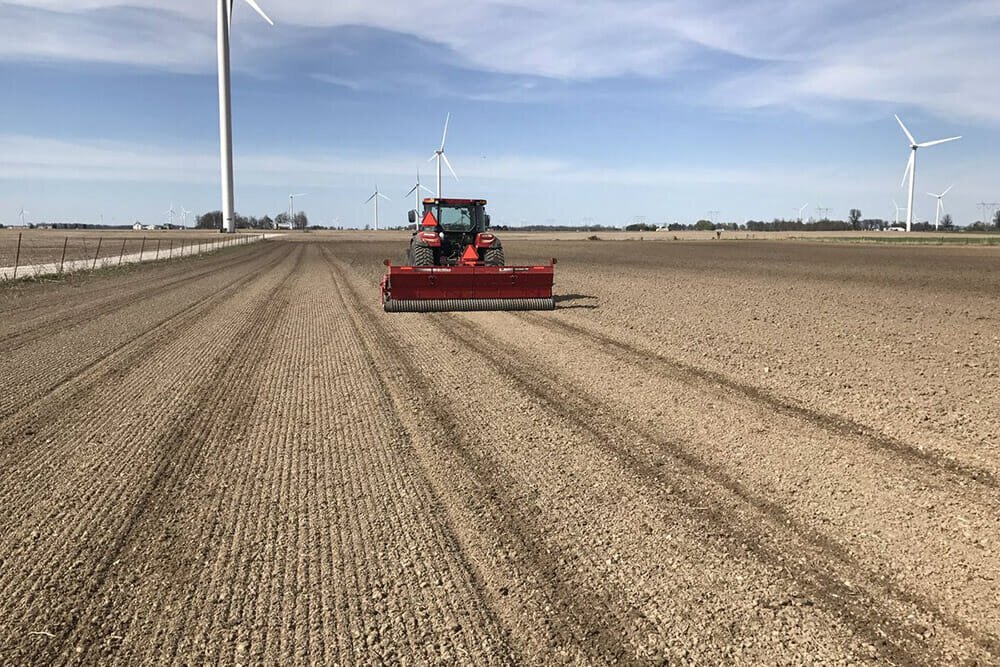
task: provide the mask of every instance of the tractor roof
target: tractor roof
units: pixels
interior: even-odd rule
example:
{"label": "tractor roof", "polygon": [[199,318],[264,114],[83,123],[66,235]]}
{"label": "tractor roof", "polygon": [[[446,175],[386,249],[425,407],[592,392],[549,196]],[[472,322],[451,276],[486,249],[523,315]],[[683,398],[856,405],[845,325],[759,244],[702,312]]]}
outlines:
{"label": "tractor roof", "polygon": [[482,199],[443,198],[425,198],[422,203],[429,204],[435,204],[439,203],[446,206],[486,205],[488,200]]}

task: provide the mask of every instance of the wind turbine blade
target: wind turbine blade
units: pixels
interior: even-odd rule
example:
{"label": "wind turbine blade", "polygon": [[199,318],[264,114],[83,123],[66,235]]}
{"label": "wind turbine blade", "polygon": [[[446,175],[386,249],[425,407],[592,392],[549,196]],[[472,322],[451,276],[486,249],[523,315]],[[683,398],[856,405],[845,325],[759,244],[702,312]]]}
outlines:
{"label": "wind turbine blade", "polygon": [[378,193],[374,193],[364,202],[367,203],[371,201],[371,200],[375,198]]}
{"label": "wind turbine blade", "polygon": [[947,195],[951,190],[954,186],[955,185],[950,185],[941,195],[941,197],[943,197]]}
{"label": "wind turbine blade", "polygon": [[434,191],[427,187],[422,185],[420,185],[420,188],[428,193],[433,195],[434,193]]}
{"label": "wind turbine blade", "polygon": [[912,146],[917,143],[898,115],[894,115],[897,121],[907,137]]}
{"label": "wind turbine blade", "polygon": [[415,186],[408,191],[404,196],[408,196],[416,191],[418,186],[415,185]]}
{"label": "wind turbine blade", "polygon": [[927,192],[927,195],[937,198],[939,198],[943,195],[934,194],[936,193]]}
{"label": "wind turbine blade", "polygon": [[438,154],[436,151],[427,161],[429,162],[434,160],[437,156]]}
{"label": "wind turbine blade", "polygon": [[928,147],[952,141],[957,140],[962,138],[961,136],[957,136],[939,140],[927,142],[921,144],[917,144],[918,147]]}
{"label": "wind turbine blade", "polygon": [[902,187],[906,184],[906,180],[913,166],[915,154],[912,150],[910,156],[902,178],[901,187]]}
{"label": "wind turbine blade", "polygon": [[274,24],[273,22],[254,0],[245,0],[267,23],[273,26]]}
{"label": "wind turbine blade", "polygon": [[441,157],[444,161],[450,172],[452,173],[456,180],[460,180],[451,165],[447,157],[444,153],[441,153]]}
{"label": "wind turbine blade", "polygon": [[378,196],[389,201],[391,201],[391,199],[387,196],[381,193],[376,193]]}
{"label": "wind turbine blade", "polygon": [[899,209],[899,207],[896,201],[893,198],[892,202],[894,206],[894,208]]}
{"label": "wind turbine blade", "polygon": [[446,122],[444,128],[440,150],[444,151],[446,137],[448,126],[450,119],[450,113],[449,111],[446,117]]}

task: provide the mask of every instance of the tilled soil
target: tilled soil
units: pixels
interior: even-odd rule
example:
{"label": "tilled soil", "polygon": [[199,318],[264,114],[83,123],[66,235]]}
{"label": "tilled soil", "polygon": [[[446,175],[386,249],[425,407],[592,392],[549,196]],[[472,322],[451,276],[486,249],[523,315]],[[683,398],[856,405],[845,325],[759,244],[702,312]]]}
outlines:
{"label": "tilled soil", "polygon": [[399,259],[402,236],[286,236],[215,256],[59,284],[17,285],[0,292],[0,664],[98,663],[275,664],[467,663],[1000,664],[1000,446],[998,305],[1000,252],[987,248],[901,248],[779,242],[509,241],[508,262],[557,256],[557,311],[550,313],[383,314],[376,293],[382,257]]}

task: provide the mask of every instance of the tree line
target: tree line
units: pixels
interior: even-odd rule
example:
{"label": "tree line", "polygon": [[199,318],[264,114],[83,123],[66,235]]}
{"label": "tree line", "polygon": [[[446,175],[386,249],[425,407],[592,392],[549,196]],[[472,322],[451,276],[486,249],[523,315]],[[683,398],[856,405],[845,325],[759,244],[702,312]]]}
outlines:
{"label": "tree line", "polygon": [[[259,218],[254,216],[243,216],[237,213],[233,214],[236,228],[245,229],[267,230],[282,229],[306,229],[309,225],[308,215],[303,211],[299,211],[291,218],[287,212],[281,212],[273,218],[267,215]],[[222,229],[223,214],[220,209],[196,216],[196,229]]]}

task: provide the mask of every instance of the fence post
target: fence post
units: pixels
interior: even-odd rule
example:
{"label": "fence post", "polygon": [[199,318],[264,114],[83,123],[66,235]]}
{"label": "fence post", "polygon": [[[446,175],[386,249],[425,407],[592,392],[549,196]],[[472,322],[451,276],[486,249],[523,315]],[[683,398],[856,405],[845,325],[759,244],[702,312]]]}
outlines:
{"label": "fence post", "polygon": [[141,248],[140,246],[139,260],[140,264],[143,260],[144,247],[146,239],[145,235],[142,239]]}
{"label": "fence post", "polygon": [[96,269],[96,265],[98,261],[100,251],[103,238],[99,236],[99,240],[95,254],[95,257],[93,262],[92,269]]}
{"label": "fence post", "polygon": [[172,258],[172,252],[173,240],[171,237],[169,245],[169,250],[168,259],[171,258]]}
{"label": "fence post", "polygon": [[161,239],[158,239],[157,242],[156,255],[155,253],[154,261],[158,260],[159,253],[160,251]]}
{"label": "fence post", "polygon": [[59,269],[59,274],[63,274],[64,263],[68,241],[68,237],[65,237],[64,240],[64,246],[63,246]]}
{"label": "fence post", "polygon": [[127,240],[128,239],[123,239],[122,246],[120,252],[118,264],[119,268],[121,265],[122,261]]}
{"label": "fence post", "polygon": [[16,279],[19,262],[19,257],[20,253],[22,236],[22,232],[19,232],[18,237],[14,268],[12,279]]}

